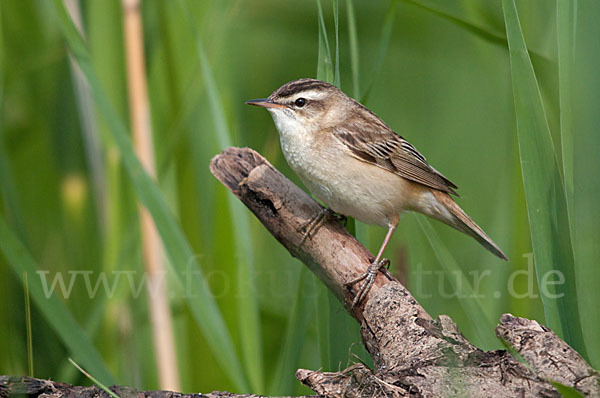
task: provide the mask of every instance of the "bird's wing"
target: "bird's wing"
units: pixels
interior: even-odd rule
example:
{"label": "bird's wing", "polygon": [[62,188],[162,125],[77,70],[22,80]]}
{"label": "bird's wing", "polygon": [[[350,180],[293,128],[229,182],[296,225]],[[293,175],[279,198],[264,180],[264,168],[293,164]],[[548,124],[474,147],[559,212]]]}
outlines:
{"label": "bird's wing", "polygon": [[360,135],[343,128],[337,128],[333,130],[334,136],[350,149],[351,153],[358,159],[385,169],[407,179],[450,194],[458,195],[454,190],[457,186],[428,164],[424,156],[406,140],[397,134],[384,124],[380,123],[361,123],[351,129],[355,131],[360,131]]}

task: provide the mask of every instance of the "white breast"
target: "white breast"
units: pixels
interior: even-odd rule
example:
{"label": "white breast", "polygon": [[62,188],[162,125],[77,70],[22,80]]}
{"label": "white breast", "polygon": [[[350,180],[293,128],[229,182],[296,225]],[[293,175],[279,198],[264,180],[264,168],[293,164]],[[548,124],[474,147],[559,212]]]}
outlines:
{"label": "white breast", "polygon": [[388,171],[361,161],[352,156],[347,148],[333,137],[329,140],[315,140],[316,133],[299,124],[293,118],[277,117],[277,113],[272,112],[274,121],[279,132],[282,150],[289,165],[313,194],[333,210],[341,214],[353,217],[363,222],[385,226],[402,211],[411,207],[411,182]]}

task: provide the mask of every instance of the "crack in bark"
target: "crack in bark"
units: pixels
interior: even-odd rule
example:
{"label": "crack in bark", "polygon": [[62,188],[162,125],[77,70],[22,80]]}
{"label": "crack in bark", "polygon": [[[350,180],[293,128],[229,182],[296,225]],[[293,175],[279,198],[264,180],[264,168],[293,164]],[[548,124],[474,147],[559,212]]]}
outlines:
{"label": "crack in bark", "polygon": [[[487,398],[494,397],[561,397],[549,380],[575,388],[585,396],[600,397],[600,376],[583,358],[549,329],[535,321],[504,314],[495,334],[514,349],[527,364],[522,363],[505,350],[484,352],[467,341],[450,318],[442,314],[434,319],[423,309],[404,286],[393,277],[379,273],[373,287],[359,307],[351,308],[354,290],[346,288],[345,283],[357,277],[368,267],[373,256],[336,221],[328,220],[319,231],[301,245],[303,235],[297,228],[320,209],[320,205],[285,177],[260,155],[249,148],[228,148],[211,160],[211,172],[246,205],[289,252],[303,261],[330,289],[360,324],[363,343],[373,359],[376,368],[372,370],[359,363],[338,372],[311,371],[299,368],[296,378],[322,396],[335,397],[430,397],[463,396]],[[108,396],[94,387],[77,387],[35,379],[0,377],[0,398],[17,393],[26,393],[34,397],[77,397]],[[137,391],[123,387],[112,387],[126,396],[175,397],[258,397],[254,395],[239,395],[217,392],[204,395],[190,395],[161,391]]]}
{"label": "crack in bark", "polygon": [[[210,163],[213,174],[229,188],[232,181],[243,181],[247,190],[232,190],[291,254],[300,258],[336,295],[360,324],[363,342],[374,361],[376,369],[372,372],[359,363],[345,370],[333,373],[329,372],[298,370],[297,378],[318,393],[330,396],[371,396],[375,392],[381,396],[442,396],[455,395],[461,391],[470,396],[489,398],[490,394],[497,397],[559,395],[547,379],[556,380],[560,369],[560,383],[572,386],[577,385],[581,392],[598,396],[598,374],[573,350],[549,330],[536,322],[506,314],[502,316],[497,332],[498,336],[513,346],[518,353],[530,363],[528,368],[505,351],[483,352],[467,341],[450,318],[443,315],[433,320],[405,288],[393,277],[385,278],[381,273],[361,306],[350,309],[354,290],[345,288],[344,283],[360,274],[368,267],[371,254],[336,222],[329,221],[302,247],[298,246],[302,235],[295,228],[318,210],[319,205],[280,173],[262,156],[248,148],[227,148]],[[276,220],[271,217],[274,207],[278,210]],[[553,363],[553,355],[563,359]]]}

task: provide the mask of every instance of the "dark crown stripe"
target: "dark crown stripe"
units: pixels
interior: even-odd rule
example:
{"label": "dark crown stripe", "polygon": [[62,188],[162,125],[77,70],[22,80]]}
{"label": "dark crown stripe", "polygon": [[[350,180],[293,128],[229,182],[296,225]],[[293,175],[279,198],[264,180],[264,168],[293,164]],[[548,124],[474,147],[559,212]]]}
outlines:
{"label": "dark crown stripe", "polygon": [[322,81],[311,79],[303,79],[301,80],[297,80],[286,84],[274,93],[274,97],[275,96],[283,98],[288,97],[293,95],[310,89],[329,88],[334,87],[330,84]]}

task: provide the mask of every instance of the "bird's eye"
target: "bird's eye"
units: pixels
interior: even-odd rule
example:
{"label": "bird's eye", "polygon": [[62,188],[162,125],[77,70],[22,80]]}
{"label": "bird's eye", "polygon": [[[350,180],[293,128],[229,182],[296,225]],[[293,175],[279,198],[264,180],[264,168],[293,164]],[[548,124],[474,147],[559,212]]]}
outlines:
{"label": "bird's eye", "polygon": [[305,106],[306,102],[307,102],[305,98],[299,98],[295,100],[295,105],[300,108],[304,106]]}

